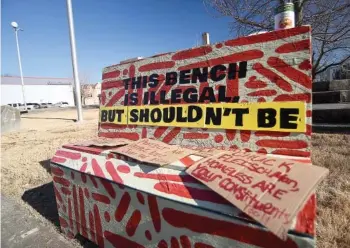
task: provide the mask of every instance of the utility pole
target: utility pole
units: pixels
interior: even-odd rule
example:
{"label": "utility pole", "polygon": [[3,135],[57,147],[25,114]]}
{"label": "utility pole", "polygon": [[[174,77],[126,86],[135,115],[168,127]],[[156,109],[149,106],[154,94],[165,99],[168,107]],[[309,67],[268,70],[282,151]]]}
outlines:
{"label": "utility pole", "polygon": [[82,108],[81,100],[80,83],[79,79],[77,62],[76,49],[75,39],[74,24],[73,18],[72,5],[71,0],[67,0],[67,9],[68,15],[69,29],[70,37],[71,51],[71,55],[73,71],[74,79],[76,104],[77,112],[78,117],[77,122],[81,122],[83,121]]}
{"label": "utility pole", "polygon": [[22,91],[23,102],[24,104],[25,110],[27,110],[27,107],[25,97],[24,81],[22,69],[22,66],[20,52],[18,36],[18,31],[23,31],[23,29],[20,29],[17,22],[11,22],[11,26],[14,28],[16,41],[17,49],[18,58],[20,74],[21,79]]}

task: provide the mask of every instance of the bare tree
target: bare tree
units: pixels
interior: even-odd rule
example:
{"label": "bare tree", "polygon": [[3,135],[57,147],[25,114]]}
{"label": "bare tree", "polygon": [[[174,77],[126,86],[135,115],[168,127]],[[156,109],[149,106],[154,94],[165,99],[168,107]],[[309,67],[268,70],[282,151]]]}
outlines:
{"label": "bare tree", "polygon": [[[329,67],[339,65],[350,58],[350,0],[294,0],[295,18],[296,26],[307,25],[311,25],[312,29],[312,42],[313,52],[312,56],[313,66],[312,71],[314,76],[328,69]],[[203,0],[208,10],[213,9],[221,16],[225,16],[232,17],[231,30],[234,30],[238,36],[245,35],[262,30],[269,31],[274,30],[274,11],[276,7],[284,3],[284,0]]]}

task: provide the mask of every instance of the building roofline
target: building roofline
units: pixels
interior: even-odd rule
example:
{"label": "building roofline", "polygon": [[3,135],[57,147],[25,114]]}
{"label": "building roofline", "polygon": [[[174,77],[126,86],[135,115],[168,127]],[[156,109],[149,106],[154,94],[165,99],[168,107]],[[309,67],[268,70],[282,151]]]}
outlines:
{"label": "building roofline", "polygon": [[[56,77],[58,78],[52,77],[43,77],[23,76],[23,78],[29,78],[44,79],[74,79],[72,78],[60,78]],[[10,78],[20,78],[20,76],[0,76],[3,78],[5,77]]]}

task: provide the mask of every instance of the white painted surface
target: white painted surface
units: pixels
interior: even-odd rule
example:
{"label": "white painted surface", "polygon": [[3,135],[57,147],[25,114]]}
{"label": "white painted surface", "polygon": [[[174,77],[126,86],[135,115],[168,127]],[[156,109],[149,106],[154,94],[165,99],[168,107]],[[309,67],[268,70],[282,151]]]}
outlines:
{"label": "white painted surface", "polygon": [[[25,85],[24,90],[25,88],[25,95],[27,103],[45,103],[49,102],[54,104],[61,101],[68,102],[69,106],[74,106],[74,102],[73,89],[71,85]],[[9,85],[1,84],[1,105],[12,103],[18,103],[16,102],[22,103],[23,101],[21,85]]]}

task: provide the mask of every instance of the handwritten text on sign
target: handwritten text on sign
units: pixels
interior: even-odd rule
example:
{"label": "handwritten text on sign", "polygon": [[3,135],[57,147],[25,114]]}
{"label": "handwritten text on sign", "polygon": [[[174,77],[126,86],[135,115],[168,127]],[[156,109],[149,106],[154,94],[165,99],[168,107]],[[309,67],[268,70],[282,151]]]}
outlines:
{"label": "handwritten text on sign", "polygon": [[265,102],[263,103],[226,103],[204,104],[168,105],[148,106],[150,105],[138,106],[131,106],[101,107],[100,119],[101,123],[112,123],[124,125],[140,125],[163,126],[223,129],[260,130],[280,131],[291,132],[305,132],[305,104],[302,102]]}
{"label": "handwritten text on sign", "polygon": [[308,198],[321,178],[327,174],[327,169],[315,166],[302,164],[285,159],[270,157],[264,155],[237,150],[230,152],[224,152],[215,156],[209,157],[199,161],[186,170],[189,174],[203,183],[229,201],[248,215],[262,224],[278,236],[285,240],[293,219],[303,204]]}
{"label": "handwritten text on sign", "polygon": [[150,164],[161,166],[166,165],[179,160],[193,153],[194,151],[175,145],[169,145],[165,143],[155,140],[145,138],[131,143],[125,146],[117,148],[111,151],[114,153],[121,154],[139,161]]}

